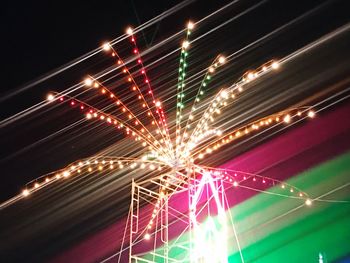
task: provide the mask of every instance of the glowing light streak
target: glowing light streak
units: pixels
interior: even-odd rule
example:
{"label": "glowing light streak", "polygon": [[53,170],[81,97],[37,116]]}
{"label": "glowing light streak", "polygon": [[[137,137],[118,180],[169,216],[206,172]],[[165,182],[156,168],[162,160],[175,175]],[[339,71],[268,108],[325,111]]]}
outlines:
{"label": "glowing light streak", "polygon": [[[310,206],[312,201],[307,194],[296,187],[280,181],[259,175],[226,170],[222,171],[214,168],[196,165],[194,162],[217,150],[224,145],[242,137],[247,136],[257,130],[282,121],[289,123],[293,118],[290,110],[271,115],[249,124],[245,125],[226,134],[219,130],[210,127],[210,123],[214,121],[214,115],[220,115],[230,99],[236,99],[237,95],[244,90],[244,85],[254,80],[272,70],[280,69],[280,61],[271,61],[254,70],[247,71],[239,81],[217,93],[198,121],[195,117],[196,104],[204,93],[204,89],[217,71],[218,67],[230,61],[220,54],[208,68],[199,88],[186,124],[183,130],[181,126],[182,112],[185,106],[183,102],[187,66],[188,50],[191,46],[188,38],[195,24],[188,22],[186,38],[182,44],[178,80],[177,92],[175,142],[171,141],[163,108],[162,102],[155,98],[136,41],[133,30],[128,27],[127,32],[131,41],[134,45],[133,52],[141,69],[141,74],[144,78],[144,83],[148,88],[147,96],[152,98],[152,107],[147,101],[129,70],[110,43],[103,44],[102,49],[117,59],[117,64],[127,76],[127,82],[130,82],[132,91],[138,92],[138,99],[142,101],[142,108],[147,108],[147,115],[153,119],[152,125],[157,126],[154,136],[137,115],[129,108],[109,89],[96,79],[90,76],[83,81],[86,86],[97,91],[110,99],[112,99],[126,120],[121,119],[99,110],[75,98],[67,96],[48,95],[47,100],[51,101],[57,98],[61,102],[67,102],[73,107],[79,106],[89,120],[99,120],[125,130],[135,141],[141,141],[145,151],[151,151],[151,157],[146,155],[140,158],[112,158],[83,160],[30,182],[22,192],[21,196],[26,197],[33,192],[58,180],[67,180],[79,174],[98,172],[110,173],[116,169],[123,169],[125,165],[131,169],[146,169],[152,173],[159,172],[162,176],[155,184],[159,186],[158,196],[150,220],[147,225],[147,231],[154,231],[154,222],[163,205],[178,188],[196,187],[189,207],[191,224],[193,225],[196,240],[193,258],[208,262],[227,262],[227,254],[225,236],[226,219],[222,200],[218,188],[214,183],[215,180],[227,183],[233,187],[243,187],[258,190],[255,186],[260,184],[260,192],[273,193],[265,188],[278,184],[283,192],[282,196],[297,198],[304,200],[306,206]],[[209,186],[217,208],[222,229],[218,229],[213,219],[209,217],[206,223],[202,224],[204,228],[200,230],[200,224],[196,217],[198,201],[205,185]],[[149,240],[154,238],[152,232],[145,232],[144,239]],[[315,116],[315,112],[310,110],[307,114],[311,119]],[[187,180],[191,175],[195,183],[191,185]],[[159,121],[154,117],[152,109],[159,115]],[[254,188],[243,184],[247,182],[254,183]],[[305,111],[303,107],[304,112],[300,111],[295,115],[301,117]],[[191,133],[186,131],[196,123]],[[212,253],[213,248],[209,243],[214,244],[216,253]],[[167,167],[167,173],[163,173],[162,168]],[[199,174],[203,174],[200,179],[195,177]],[[209,241],[204,237],[210,236]],[[162,138],[157,140],[156,135]]]}

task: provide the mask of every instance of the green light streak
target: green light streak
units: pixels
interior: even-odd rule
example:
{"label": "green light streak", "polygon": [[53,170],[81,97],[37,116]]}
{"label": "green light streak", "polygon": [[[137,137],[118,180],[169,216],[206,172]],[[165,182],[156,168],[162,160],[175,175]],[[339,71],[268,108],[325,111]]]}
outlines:
{"label": "green light streak", "polygon": [[[188,44],[183,44],[181,50],[179,67],[178,72],[177,94],[176,113],[176,137],[177,145],[180,140],[181,128],[182,110],[185,106],[183,102],[183,99],[185,96],[184,92],[186,72],[187,65],[186,60],[188,56],[188,52],[186,51],[189,47],[189,41],[188,43],[189,36],[191,33],[190,29],[187,29],[186,38],[184,42]],[[176,154],[178,157],[178,153],[179,149],[180,148],[176,147]]]}

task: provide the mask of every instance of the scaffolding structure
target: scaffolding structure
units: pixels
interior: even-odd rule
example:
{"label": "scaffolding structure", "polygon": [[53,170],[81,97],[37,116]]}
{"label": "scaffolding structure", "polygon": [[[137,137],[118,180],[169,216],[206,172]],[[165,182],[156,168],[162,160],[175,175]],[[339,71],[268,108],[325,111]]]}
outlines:
{"label": "scaffolding structure", "polygon": [[[153,262],[170,263],[182,262],[195,263],[199,262],[224,263],[228,262],[227,250],[228,220],[226,211],[227,205],[225,198],[225,183],[222,178],[204,170],[189,172],[169,173],[140,182],[132,181],[132,194],[130,208],[129,233],[129,263],[140,262],[149,263]],[[232,217],[231,222],[233,227]]]}

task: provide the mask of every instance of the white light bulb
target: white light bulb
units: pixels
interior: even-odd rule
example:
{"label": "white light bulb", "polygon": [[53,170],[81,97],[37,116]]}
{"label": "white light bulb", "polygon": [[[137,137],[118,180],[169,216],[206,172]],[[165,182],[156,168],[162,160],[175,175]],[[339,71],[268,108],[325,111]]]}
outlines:
{"label": "white light bulb", "polygon": [[84,82],[86,86],[91,86],[93,83],[92,79],[90,78],[86,78]]}
{"label": "white light bulb", "polygon": [[102,45],[104,51],[108,51],[112,48],[111,47],[109,43],[104,43],[103,46]]}
{"label": "white light bulb", "polygon": [[48,102],[49,101],[53,101],[54,99],[55,98],[53,94],[48,94],[47,97]]}
{"label": "white light bulb", "polygon": [[130,27],[128,27],[126,31],[126,32],[128,35],[132,35],[133,33],[133,29]]}
{"label": "white light bulb", "polygon": [[226,58],[222,56],[220,56],[219,59],[219,63],[224,64],[226,62]]}
{"label": "white light bulb", "polygon": [[190,44],[189,41],[185,40],[182,45],[183,48],[186,49],[188,48]]}
{"label": "white light bulb", "polygon": [[190,21],[189,20],[187,27],[190,31],[191,30],[194,28],[194,23]]}
{"label": "white light bulb", "polygon": [[228,95],[227,91],[223,90],[221,93],[221,97],[223,98],[227,98],[228,96]]}
{"label": "white light bulb", "polygon": [[285,123],[289,123],[291,119],[290,115],[286,115],[283,120],[284,120]]}
{"label": "white light bulb", "polygon": [[315,116],[315,112],[313,111],[309,111],[308,113],[308,117],[313,118]]}
{"label": "white light bulb", "polygon": [[305,202],[305,203],[307,206],[311,206],[312,202],[310,199],[307,199]]}
{"label": "white light bulb", "polygon": [[279,67],[279,63],[275,61],[275,62],[272,63],[271,66],[273,69],[278,69]]}

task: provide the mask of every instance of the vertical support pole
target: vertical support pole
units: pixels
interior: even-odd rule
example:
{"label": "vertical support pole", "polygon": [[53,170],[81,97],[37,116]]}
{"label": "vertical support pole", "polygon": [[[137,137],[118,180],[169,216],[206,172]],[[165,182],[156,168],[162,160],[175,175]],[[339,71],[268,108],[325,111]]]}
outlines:
{"label": "vertical support pole", "polygon": [[164,263],[168,263],[169,250],[169,246],[168,241],[169,241],[168,232],[169,217],[168,204],[168,193],[164,196],[165,200],[164,209],[165,210],[164,227],[165,228],[164,237],[165,242],[164,247],[164,259],[165,257]]}
{"label": "vertical support pole", "polygon": [[161,199],[161,208],[160,212],[161,212],[160,216],[161,226],[161,233],[160,233],[162,244],[163,242],[163,261],[164,263],[168,263],[169,262],[168,257],[169,252],[168,249],[169,249],[168,244],[168,212],[169,214],[168,207],[168,193],[165,193]]}
{"label": "vertical support pole", "polygon": [[[222,242],[221,246],[222,250],[220,262],[224,263],[228,263],[227,244],[227,235],[226,237],[227,229],[226,215],[225,194],[225,187],[224,182],[222,179],[218,179],[218,183],[217,187],[220,200],[221,198],[221,203],[219,207],[218,208],[218,213],[219,219],[221,224],[220,235]],[[229,209],[229,207],[226,208]]]}
{"label": "vertical support pole", "polygon": [[[188,177],[188,209],[189,229],[189,253],[190,263],[196,262],[195,261],[194,253],[195,255],[194,246],[193,242],[194,244],[193,238],[194,240],[193,231],[194,225],[192,221],[193,220],[192,216],[194,216],[191,214],[195,212],[193,210],[192,212],[193,192],[195,192],[195,186],[196,188],[195,182],[193,185],[192,182],[192,172]],[[195,173],[193,170],[193,175],[195,178]]]}
{"label": "vertical support pole", "polygon": [[135,188],[135,184],[134,179],[132,179],[132,183],[131,198],[131,205],[130,203],[131,209],[130,225],[130,229],[129,246],[129,263],[132,263],[132,251],[133,233],[133,227],[134,207],[134,201]]}
{"label": "vertical support pole", "polygon": [[191,243],[192,239],[191,226],[191,220],[190,215],[191,217],[190,208],[191,199],[190,188],[190,178],[191,174],[191,170],[189,170],[190,172],[189,172],[190,174],[187,176],[188,184],[187,190],[188,194],[188,227],[189,225],[188,231],[189,235],[188,240],[188,246],[189,246],[188,250],[190,261],[188,262],[192,263]]}
{"label": "vertical support pole", "polygon": [[225,202],[224,187],[224,183],[222,179],[219,179],[218,182],[219,185],[218,185],[217,189],[220,189],[219,194],[220,192],[221,202],[222,208],[225,213],[226,208],[225,210]]}

